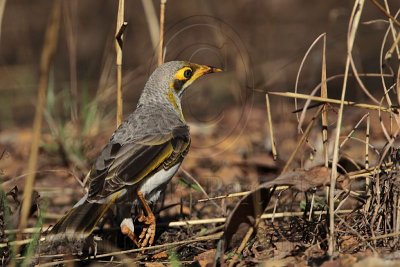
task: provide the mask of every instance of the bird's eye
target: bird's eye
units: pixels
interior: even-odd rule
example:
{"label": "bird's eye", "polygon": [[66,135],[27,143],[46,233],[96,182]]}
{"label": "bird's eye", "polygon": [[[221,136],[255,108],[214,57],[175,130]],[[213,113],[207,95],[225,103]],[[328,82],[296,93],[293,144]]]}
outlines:
{"label": "bird's eye", "polygon": [[190,69],[186,69],[184,72],[184,76],[187,80],[188,79],[192,76],[192,70]]}

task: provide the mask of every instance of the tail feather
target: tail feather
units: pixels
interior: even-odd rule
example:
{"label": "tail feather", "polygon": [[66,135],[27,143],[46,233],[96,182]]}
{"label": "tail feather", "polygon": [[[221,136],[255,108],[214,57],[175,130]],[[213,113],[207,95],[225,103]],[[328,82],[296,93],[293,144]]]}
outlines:
{"label": "tail feather", "polygon": [[56,223],[47,236],[46,239],[51,240],[66,239],[71,240],[75,240],[85,238],[89,236],[92,232],[99,221],[107,210],[108,210],[112,203],[107,203],[101,204],[84,201],[81,204],[74,207]]}

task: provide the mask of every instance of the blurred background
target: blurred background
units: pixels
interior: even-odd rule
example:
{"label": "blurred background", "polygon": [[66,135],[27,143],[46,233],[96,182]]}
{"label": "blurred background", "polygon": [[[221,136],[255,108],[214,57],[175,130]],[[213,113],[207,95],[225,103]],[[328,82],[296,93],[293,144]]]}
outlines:
{"label": "blurred background", "polygon": [[[287,0],[253,1],[239,0],[224,4],[214,1],[181,1],[169,0],[166,7],[165,28],[166,61],[181,59],[223,67],[227,72],[222,75],[224,79],[208,78],[197,85],[186,97],[190,99],[190,108],[184,100],[187,116],[195,116],[199,121],[222,112],[226,106],[242,106],[248,104],[264,105],[264,95],[266,91],[292,90],[301,59],[313,41],[322,33],[327,32],[327,52],[328,76],[342,73],[344,69],[347,27],[353,3],[346,1],[321,1],[315,0],[303,1]],[[113,87],[115,83],[115,57],[114,38],[118,2],[106,0],[63,1],[62,20],[57,51],[51,73],[51,90],[55,97],[61,95],[74,97],[80,106],[96,95],[102,94],[100,108],[112,117],[115,111]],[[0,130],[31,126],[35,102],[39,63],[45,32],[53,2],[42,0],[35,1],[15,0],[6,2],[1,29],[0,54]],[[158,35],[151,36],[151,27],[158,27],[146,14],[142,1],[126,1],[125,16],[128,26],[125,32],[123,49],[124,107],[125,114],[133,110],[145,82],[155,66],[155,50],[158,44]],[[374,5],[367,1],[354,50],[355,59],[359,72],[378,72],[380,43],[386,30],[386,22],[379,20],[384,18]],[[302,73],[300,87],[303,92],[308,92],[320,81],[321,48],[320,44],[311,54]],[[349,97],[363,97],[355,84],[350,84]],[[329,91],[333,98],[340,93],[334,82]],[[152,1],[156,18],[159,14],[159,1]],[[398,10],[399,1],[389,1],[391,10]],[[374,91],[374,78],[366,81]]]}
{"label": "blurred background", "polygon": [[[295,109],[293,100],[271,97],[272,118],[275,123],[280,162],[273,162],[271,155],[271,142],[268,136],[265,107],[265,92],[270,91],[293,91],[301,61],[314,40],[323,33],[327,33],[327,77],[344,73],[348,24],[353,5],[353,1],[311,0],[306,1],[284,0],[254,1],[242,0],[225,2],[208,0],[190,1],[169,0],[166,4],[164,45],[165,61],[186,60],[223,68],[224,72],[202,78],[190,87],[183,99],[184,114],[191,127],[192,141],[191,150],[183,167],[200,180],[202,184],[211,186],[208,191],[215,195],[243,190],[275,175],[293,150],[298,138],[296,117],[290,113]],[[55,57],[50,72],[35,189],[39,190],[42,196],[51,196],[54,205],[64,205],[60,215],[71,206],[83,193],[77,180],[82,180],[97,155],[115,129],[116,97],[115,34],[118,0],[69,0],[62,2],[61,23]],[[22,185],[26,172],[36,101],[40,59],[46,30],[54,1],[42,0],[14,0],[6,2],[1,23],[0,50],[0,152],[5,151],[0,166],[2,180]],[[128,24],[124,34],[123,55],[123,78],[124,116],[133,111],[146,81],[156,66],[157,59],[160,1],[125,1],[125,20]],[[379,73],[381,44],[388,27],[387,18],[368,0],[364,8],[353,51],[354,60],[359,73]],[[321,82],[322,44],[320,41],[310,53],[299,76],[299,92],[308,94]],[[360,102],[369,101],[354,80],[350,77],[346,99]],[[363,81],[372,94],[380,99],[383,94],[380,78],[362,77]],[[332,98],[340,98],[343,79],[339,78],[328,83],[328,95]],[[301,166],[314,152],[307,148],[295,166]],[[400,1],[388,0],[389,7],[393,14],[400,6]],[[390,34],[383,50],[385,51],[393,44]],[[358,116],[352,112],[346,114],[346,120]],[[329,129],[334,129],[336,117],[330,121]],[[355,150],[356,160],[361,160],[359,150]],[[372,135],[382,134],[379,126]],[[344,132],[350,131],[353,124],[345,127]],[[72,188],[67,195],[66,188]]]}

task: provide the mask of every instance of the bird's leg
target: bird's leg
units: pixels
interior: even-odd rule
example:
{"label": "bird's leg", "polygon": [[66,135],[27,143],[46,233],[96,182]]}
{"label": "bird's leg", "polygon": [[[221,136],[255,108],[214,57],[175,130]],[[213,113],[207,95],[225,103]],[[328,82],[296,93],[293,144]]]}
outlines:
{"label": "bird's leg", "polygon": [[144,247],[148,245],[150,246],[154,243],[156,226],[156,220],[154,215],[150,207],[145,199],[143,195],[140,191],[137,191],[137,195],[143,206],[143,209],[146,214],[146,217],[143,212],[138,218],[138,221],[143,223],[144,224],[143,229],[140,235],[139,234],[139,239],[138,243],[143,247]]}

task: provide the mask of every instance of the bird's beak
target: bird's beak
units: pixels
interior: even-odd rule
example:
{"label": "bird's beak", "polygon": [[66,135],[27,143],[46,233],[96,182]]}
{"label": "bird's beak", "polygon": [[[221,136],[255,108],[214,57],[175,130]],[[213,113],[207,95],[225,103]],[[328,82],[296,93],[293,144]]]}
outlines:
{"label": "bird's beak", "polygon": [[210,66],[209,65],[209,69],[208,73],[213,73],[222,72],[223,70],[222,69]]}
{"label": "bird's beak", "polygon": [[204,66],[200,66],[199,70],[198,70],[201,74],[202,75],[212,73],[222,72],[222,69],[210,66],[208,66],[202,65]]}
{"label": "bird's beak", "polygon": [[197,78],[206,74],[213,73],[222,72],[222,70],[218,68],[210,66],[203,65],[199,65],[199,66],[196,72],[195,71],[196,78]]}
{"label": "bird's beak", "polygon": [[192,84],[195,80],[204,75],[207,74],[213,73],[222,72],[222,70],[218,68],[210,66],[193,64],[194,73],[190,79],[184,84],[184,88],[185,88]]}

